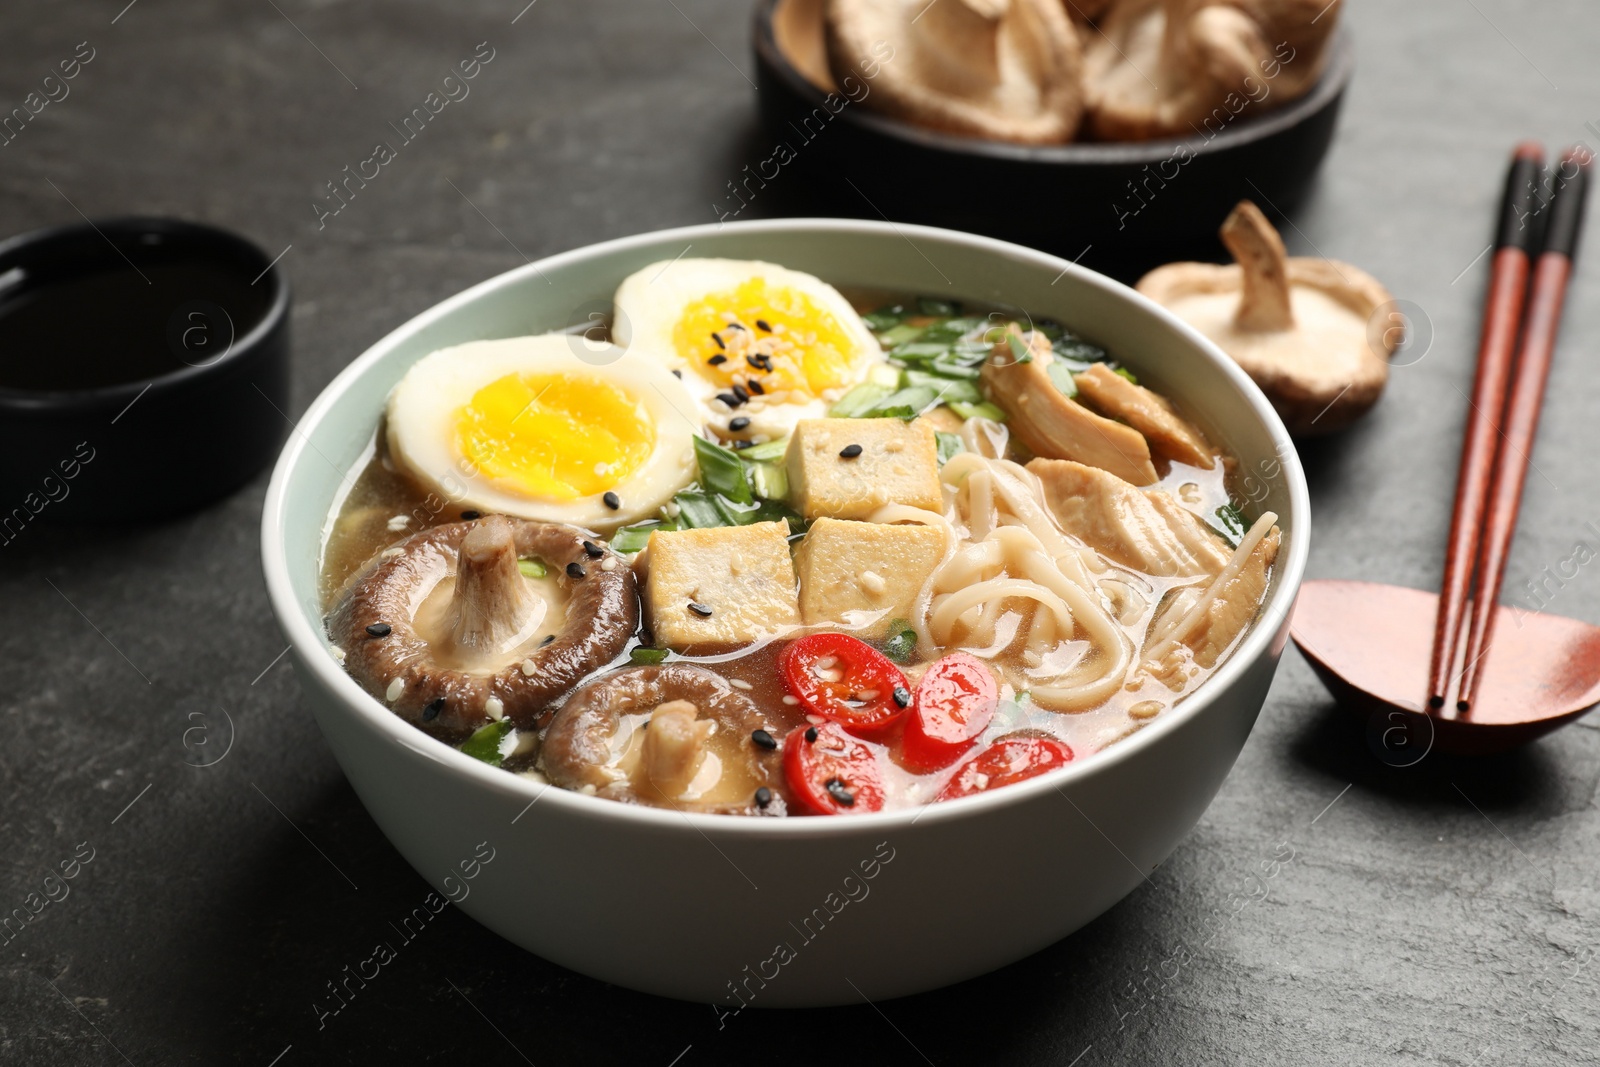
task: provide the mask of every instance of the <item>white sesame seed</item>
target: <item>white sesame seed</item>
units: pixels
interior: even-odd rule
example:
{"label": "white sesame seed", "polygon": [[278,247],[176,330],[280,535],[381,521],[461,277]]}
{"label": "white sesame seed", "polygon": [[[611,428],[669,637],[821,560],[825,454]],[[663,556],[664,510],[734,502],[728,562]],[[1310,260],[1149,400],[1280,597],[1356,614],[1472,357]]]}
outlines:
{"label": "white sesame seed", "polygon": [[884,443],[884,451],[891,453],[896,453],[904,450],[904,443],[897,439],[892,439]]}
{"label": "white sesame seed", "polygon": [[395,702],[401,695],[405,687],[405,679],[396,676],[389,684],[386,691],[386,700],[391,703]]}
{"label": "white sesame seed", "polygon": [[532,659],[525,659],[521,665],[521,671],[524,676],[532,676],[536,671],[536,667]]}
{"label": "white sesame seed", "polygon": [[819,670],[825,670],[834,666],[837,661],[835,656],[827,656],[819,658],[814,664],[814,667]]}
{"label": "white sesame seed", "polygon": [[599,565],[600,569],[608,572],[614,570],[616,563],[615,557],[608,556],[603,559]]}
{"label": "white sesame seed", "polygon": [[1163,708],[1159,701],[1148,700],[1139,702],[1131,706],[1128,710],[1129,715],[1134,719],[1141,720],[1152,718],[1159,714]]}
{"label": "white sesame seed", "polygon": [[498,721],[504,717],[504,704],[499,698],[491,697],[485,703],[484,710],[491,718]]}
{"label": "white sesame seed", "polygon": [[871,570],[864,570],[859,576],[859,580],[862,587],[871,594],[880,595],[886,590],[887,584],[884,578]]}
{"label": "white sesame seed", "polygon": [[730,685],[736,688],[747,691],[753,690],[753,685],[748,681],[741,679],[730,679]]}
{"label": "white sesame seed", "polygon": [[336,661],[342,663],[345,661],[346,655],[345,651],[339,646],[330,646],[330,652]]}
{"label": "white sesame seed", "polygon": [[798,705],[799,702],[797,698],[789,694],[784,694],[781,701],[786,705],[793,706]]}
{"label": "white sesame seed", "polygon": [[404,529],[410,522],[410,515],[398,514],[393,516],[388,520],[387,527],[390,532],[398,532]]}

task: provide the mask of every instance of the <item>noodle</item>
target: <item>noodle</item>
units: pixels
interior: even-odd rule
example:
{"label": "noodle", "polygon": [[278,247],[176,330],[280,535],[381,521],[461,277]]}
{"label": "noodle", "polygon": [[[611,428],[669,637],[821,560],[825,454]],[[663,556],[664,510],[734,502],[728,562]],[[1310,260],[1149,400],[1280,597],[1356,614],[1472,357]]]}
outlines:
{"label": "noodle", "polygon": [[[1014,664],[996,664],[1013,687],[1030,691],[1036,704],[1058,711],[1082,710],[1103,703],[1123,685],[1133,660],[1133,645],[1090,573],[1108,569],[1098,555],[1066,536],[1046,509],[1039,480],[1021,465],[971,450],[951,458],[942,470],[949,505],[942,523],[952,534],[963,528],[966,534],[950,545],[916,600],[911,622],[923,651],[989,643],[1009,601],[1032,601],[1035,613],[1023,632],[1022,660],[1030,669],[1045,661],[1046,654],[1067,643],[1082,643],[1085,649],[1063,673],[1040,679]],[[925,522],[923,515],[901,513],[898,517]],[[873,518],[889,519],[884,508]]]}

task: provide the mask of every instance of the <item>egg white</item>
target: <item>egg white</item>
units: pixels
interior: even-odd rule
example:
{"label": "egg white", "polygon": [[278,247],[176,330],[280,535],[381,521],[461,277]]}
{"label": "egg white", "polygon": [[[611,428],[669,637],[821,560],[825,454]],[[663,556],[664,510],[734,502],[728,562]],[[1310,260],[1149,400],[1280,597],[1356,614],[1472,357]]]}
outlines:
{"label": "egg white", "polygon": [[[662,504],[696,477],[697,469],[692,440],[701,427],[702,412],[681,381],[657,361],[630,354],[618,348],[561,333],[471,342],[435,351],[413,365],[390,395],[387,408],[387,441],[392,459],[429,489],[462,507],[536,520],[566,523],[603,532],[654,515]],[[600,380],[618,388],[642,405],[655,430],[655,448],[643,464],[613,488],[622,505],[614,511],[604,503],[604,493],[567,500],[539,499],[491,481],[459,450],[456,428],[459,413],[481,388],[507,375],[567,373]]]}
{"label": "egg white", "polygon": [[[723,259],[680,259],[651,264],[624,279],[616,292],[611,333],[614,342],[670,371],[679,370],[686,388],[703,409],[703,420],[724,438],[736,436],[758,441],[786,437],[800,419],[824,417],[833,402],[867,377],[873,367],[886,359],[873,334],[850,304],[835,288],[815,276],[766,262]],[[734,409],[715,397],[726,388],[704,377],[676,350],[673,333],[686,308],[712,294],[730,290],[756,276],[773,286],[804,292],[835,318],[843,328],[850,343],[850,380],[817,396],[754,396]],[[748,427],[735,435],[727,424],[737,416],[750,419]]]}

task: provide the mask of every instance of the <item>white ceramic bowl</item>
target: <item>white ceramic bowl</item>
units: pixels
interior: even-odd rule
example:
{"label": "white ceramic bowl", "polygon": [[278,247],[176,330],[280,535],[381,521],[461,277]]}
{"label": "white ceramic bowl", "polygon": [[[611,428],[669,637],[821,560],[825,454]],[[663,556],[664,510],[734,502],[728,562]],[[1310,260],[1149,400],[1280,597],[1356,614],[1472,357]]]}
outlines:
{"label": "white ceramic bowl", "polygon": [[[1303,474],[1284,428],[1260,392],[1221,352],[1164,310],[1117,282],[1024,247],[944,230],[859,221],[773,220],[672,230],[617,240],[554,256],[481,283],[414,318],[363,353],[313,402],[277,463],[265,504],[262,553],[268,590],[311,708],[351,784],[380,827],[416,870],[487,927],[542,957],[593,977],[642,991],[725,1006],[808,1006],[876,1000],[932,989],[1005,966],[1077,930],[1116,903],[1172,852],[1217,792],[1254,724],[1278,661],[1309,548],[1308,500]],[[1230,659],[1194,696],[1109,750],[992,794],[915,810],[830,818],[763,819],[685,814],[620,804],[539,785],[481,763],[419,733],[362,691],[332,658],[320,622],[316,574],[324,526],[345,475],[365,454],[388,391],[416,359],[445,344],[561,329],[606,310],[616,284],[642,265],[692,254],[764,259],[816,274],[833,283],[1007,304],[1061,320],[1179,398],[1215,440],[1238,457],[1256,507],[1277,511],[1285,540],[1262,617]],[[481,841],[494,851],[490,865],[470,866]]]}

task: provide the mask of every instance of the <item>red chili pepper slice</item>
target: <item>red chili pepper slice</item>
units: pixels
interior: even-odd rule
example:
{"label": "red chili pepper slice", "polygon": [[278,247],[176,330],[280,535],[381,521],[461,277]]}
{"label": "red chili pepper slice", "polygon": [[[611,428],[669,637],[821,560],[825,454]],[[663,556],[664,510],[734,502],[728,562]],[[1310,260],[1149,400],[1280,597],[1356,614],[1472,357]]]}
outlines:
{"label": "red chili pepper slice", "polygon": [[804,813],[816,815],[835,815],[878,811],[884,807],[884,789],[876,751],[870,746],[852,737],[832,722],[795,729],[784,741],[784,767],[786,778],[798,808]]}
{"label": "red chili pepper slice", "polygon": [[965,763],[934,799],[942,801],[966,797],[1017,783],[1063,766],[1074,758],[1069,745],[1053,738],[1025,735],[1013,735],[1000,739]]}
{"label": "red chili pepper slice", "polygon": [[916,773],[926,773],[949,766],[969,750],[991,721],[998,707],[999,691],[994,675],[982,661],[968,653],[958,652],[946,656],[931,665],[918,683],[903,736],[901,756],[903,765]]}
{"label": "red chili pepper slice", "polygon": [[910,702],[911,690],[903,673],[879,651],[847,634],[827,632],[808,635],[788,644],[779,655],[778,666],[786,689],[799,700],[802,711],[834,721],[856,735],[869,738],[880,736],[904,714]]}

